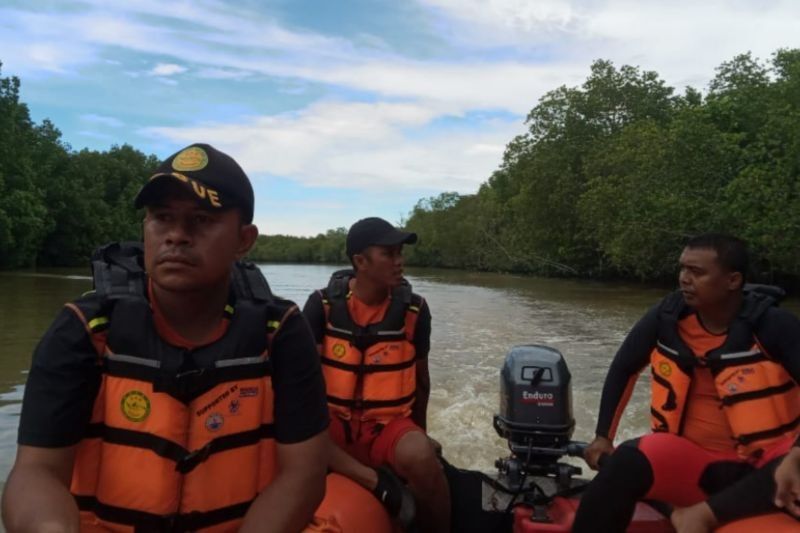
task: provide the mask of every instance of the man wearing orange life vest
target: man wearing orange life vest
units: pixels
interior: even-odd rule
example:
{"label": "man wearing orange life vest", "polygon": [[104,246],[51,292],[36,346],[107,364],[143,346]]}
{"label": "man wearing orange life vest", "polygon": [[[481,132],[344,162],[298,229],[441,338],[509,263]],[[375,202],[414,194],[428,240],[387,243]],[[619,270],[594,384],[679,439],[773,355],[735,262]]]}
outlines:
{"label": "man wearing orange life vest", "polygon": [[[678,507],[671,519],[679,532],[701,531],[748,515],[775,511],[769,491],[763,491],[765,498],[742,497],[741,484],[757,484],[763,468],[772,468],[778,457],[787,452],[795,439],[800,418],[800,321],[790,313],[775,306],[775,300],[756,291],[743,291],[748,262],[746,247],[741,240],[722,234],[705,234],[689,240],[680,257],[679,290],[654,307],[634,326],[613,360],[604,385],[595,439],[586,450],[586,461],[595,469],[602,456],[610,454],[583,496],[574,525],[574,532],[602,531],[609,532],[625,531],[637,499],[659,500]],[[639,373],[649,365],[651,374],[651,426],[654,433],[621,444],[616,450],[612,444],[616,428]]]}
{"label": "man wearing orange life vest", "polygon": [[194,144],[166,159],[136,196],[136,207],[146,207],[142,243],[104,246],[93,261],[95,290],[65,306],[37,347],[25,390],[19,432],[19,451],[3,496],[3,519],[8,531],[300,531],[310,520],[324,493],[328,448],[328,416],[317,350],[307,325],[295,304],[272,296],[263,277],[254,266],[237,263],[253,245],[259,230],[252,224],[254,195],[246,174],[232,158],[206,144]]}
{"label": "man wearing orange life vest", "polygon": [[416,501],[418,521],[424,531],[449,532],[450,507],[448,486],[431,440],[425,435],[427,406],[430,387],[427,358],[430,344],[430,312],[424,299],[413,293],[403,277],[402,245],[416,242],[416,234],[399,231],[385,220],[373,217],[360,220],[349,229],[345,249],[354,269],[335,273],[326,288],[311,294],[303,310],[309,321],[320,351],[331,417],[330,435],[335,444],[330,464],[331,469],[347,476],[375,493],[392,513],[402,518],[407,506],[392,470],[407,481]]}

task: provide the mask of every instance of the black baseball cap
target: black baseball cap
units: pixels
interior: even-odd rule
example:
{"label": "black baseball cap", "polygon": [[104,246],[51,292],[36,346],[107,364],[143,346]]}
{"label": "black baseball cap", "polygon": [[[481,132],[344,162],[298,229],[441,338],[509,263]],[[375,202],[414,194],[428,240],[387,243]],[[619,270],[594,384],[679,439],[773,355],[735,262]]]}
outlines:
{"label": "black baseball cap", "polygon": [[414,244],[417,240],[417,234],[412,232],[406,232],[398,230],[387,221],[377,217],[368,217],[360,220],[353,224],[348,232],[346,240],[346,254],[351,259],[356,254],[360,253],[368,247],[373,245],[390,246],[401,244]]}
{"label": "black baseball cap", "polygon": [[160,185],[169,179],[177,180],[194,192],[198,199],[207,203],[212,207],[221,209],[238,208],[245,223],[252,222],[254,207],[254,195],[251,183],[244,171],[232,157],[207,144],[195,143],[175,153],[162,162],[148,181],[140,190],[135,198],[134,204],[136,208],[141,208],[157,199],[159,195]]}

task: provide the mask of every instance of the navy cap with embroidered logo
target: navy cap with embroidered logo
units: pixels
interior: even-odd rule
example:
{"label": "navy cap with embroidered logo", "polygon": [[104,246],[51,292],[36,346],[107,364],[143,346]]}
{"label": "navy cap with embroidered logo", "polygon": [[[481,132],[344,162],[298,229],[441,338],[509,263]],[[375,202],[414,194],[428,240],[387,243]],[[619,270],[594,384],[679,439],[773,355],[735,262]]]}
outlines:
{"label": "navy cap with embroidered logo", "polygon": [[220,209],[239,208],[245,223],[252,222],[254,207],[254,195],[251,183],[244,171],[233,158],[207,144],[195,143],[175,153],[162,162],[148,181],[139,191],[134,202],[136,208],[140,208],[153,202],[159,198],[160,185],[170,179],[183,183],[201,200],[211,207]]}
{"label": "navy cap with embroidered logo", "polygon": [[386,246],[394,246],[400,244],[414,244],[417,240],[417,234],[412,232],[406,232],[398,230],[387,221],[377,217],[369,217],[358,221],[352,225],[348,232],[346,239],[346,254],[351,259],[356,254],[360,253],[368,247],[373,245]]}

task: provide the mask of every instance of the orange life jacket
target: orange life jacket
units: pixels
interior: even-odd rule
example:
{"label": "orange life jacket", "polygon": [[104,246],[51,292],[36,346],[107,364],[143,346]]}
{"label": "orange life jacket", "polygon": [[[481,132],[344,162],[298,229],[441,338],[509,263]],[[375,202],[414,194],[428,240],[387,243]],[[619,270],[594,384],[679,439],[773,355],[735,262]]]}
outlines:
{"label": "orange life jacket", "polygon": [[363,326],[357,325],[348,312],[347,301],[350,297],[349,282],[353,271],[347,270],[334,273],[327,288],[321,292],[326,319],[326,326],[321,359],[329,406],[332,411],[342,418],[350,419],[354,410],[361,412],[361,419],[384,422],[395,418],[409,416],[416,396],[416,357],[413,341],[417,317],[423,301],[421,297],[413,293],[409,284],[405,282],[392,290],[391,301],[384,317],[380,322]]}
{"label": "orange life jacket", "polygon": [[[129,284],[130,290],[119,284],[126,275],[95,265],[96,292],[71,304],[84,321],[98,354],[102,377],[84,439],[77,446],[71,489],[81,512],[81,531],[235,531],[256,495],[274,478],[276,463],[273,421],[273,398],[270,357],[271,341],[290,307],[270,296],[265,280],[258,288],[259,272],[252,265],[244,277],[254,281],[248,294],[237,294],[235,305],[225,307],[230,320],[226,334],[217,342],[188,351],[166,344],[156,333],[152,312],[139,283]],[[110,274],[105,287],[96,284],[104,274]]]}
{"label": "orange life jacket", "polygon": [[800,389],[782,365],[772,360],[759,343],[754,332],[756,324],[766,310],[777,302],[772,298],[757,294],[746,294],[739,314],[729,327],[726,339],[722,346],[705,354],[694,354],[678,334],[677,322],[688,311],[680,291],[667,296],[661,305],[657,346],[651,351],[651,427],[653,431],[664,431],[681,434],[693,374],[695,366],[707,366],[712,374],[721,405],[732,431],[738,453],[744,458],[759,453],[764,447],[788,434],[793,434],[800,423]]}

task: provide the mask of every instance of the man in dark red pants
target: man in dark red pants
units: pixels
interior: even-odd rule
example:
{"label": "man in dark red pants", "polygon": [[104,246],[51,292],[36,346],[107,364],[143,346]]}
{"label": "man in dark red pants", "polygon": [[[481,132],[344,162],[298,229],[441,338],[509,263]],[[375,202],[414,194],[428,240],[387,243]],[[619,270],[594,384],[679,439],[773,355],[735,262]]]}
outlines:
{"label": "man in dark red pants", "polygon": [[346,251],[354,269],[334,273],[327,287],[311,294],[303,309],[319,347],[332,423],[328,431],[334,443],[329,466],[333,471],[349,477],[374,493],[402,523],[408,507],[403,504],[402,487],[391,472],[405,478],[417,504],[417,518],[422,532],[446,532],[450,530],[450,499],[447,481],[437,456],[435,444],[426,434],[427,411],[430,383],[427,358],[430,347],[431,313],[424,299],[413,292],[403,275],[402,245],[416,242],[417,234],[400,231],[383,219],[372,217],[357,221],[349,230],[346,241]]}
{"label": "man in dark red pants", "polygon": [[[722,234],[707,234],[689,240],[680,258],[679,291],[668,296],[645,315],[630,332],[611,364],[604,386],[596,434],[585,455],[588,464],[595,469],[602,454],[611,454],[584,494],[574,525],[574,532],[601,531],[608,532],[625,531],[638,499],[656,499],[682,508],[705,502],[692,510],[696,519],[684,521],[681,511],[674,513],[673,524],[687,532],[703,518],[721,523],[741,516],[736,502],[724,490],[787,452],[793,442],[800,417],[800,320],[776,306],[773,297],[743,290],[748,263],[746,247],[741,240]],[[620,418],[639,373],[649,365],[651,374],[651,434],[626,442],[614,449],[612,441]],[[763,512],[773,510],[771,498],[765,500]]]}

